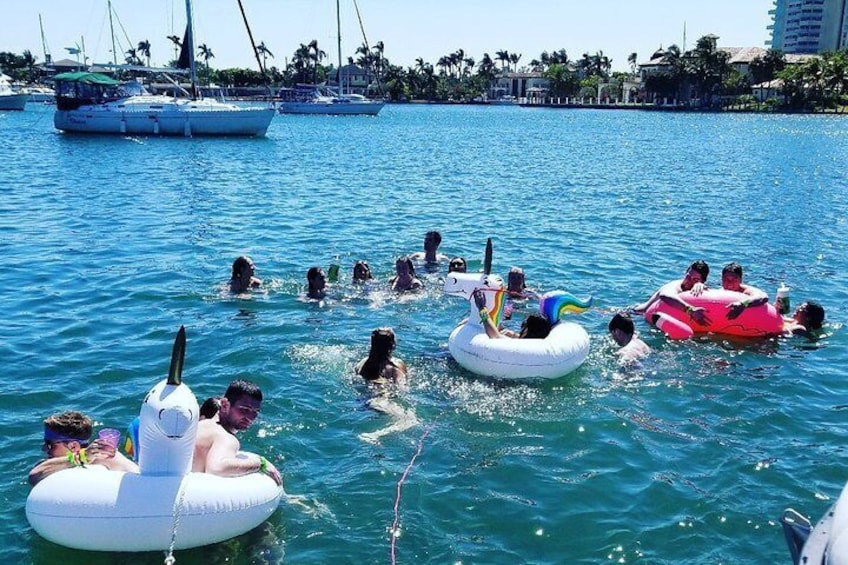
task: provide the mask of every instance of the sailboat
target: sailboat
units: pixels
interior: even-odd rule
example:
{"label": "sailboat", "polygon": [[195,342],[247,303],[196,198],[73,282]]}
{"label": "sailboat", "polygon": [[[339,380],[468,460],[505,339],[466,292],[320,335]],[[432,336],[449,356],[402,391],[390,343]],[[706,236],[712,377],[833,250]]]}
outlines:
{"label": "sailboat", "polygon": [[339,89],[337,93],[325,86],[299,84],[295,89],[281,89],[280,93],[279,112],[285,114],[355,115],[377,115],[386,103],[381,101],[371,100],[359,94],[344,94],[344,81],[341,74],[342,64],[340,14],[340,2],[336,0],[338,39],[338,77]]}
{"label": "sailboat", "polygon": [[[274,107],[242,106],[199,97],[194,52],[193,23],[191,0],[186,0],[187,27],[184,46],[187,50],[192,92],[183,97],[150,94],[138,81],[123,83],[100,73],[86,72],[63,73],[55,76],[57,110],[54,115],[54,124],[57,129],[69,132],[83,132],[134,135],[212,136],[264,136],[274,115]],[[173,69],[146,69],[154,70],[173,72]]]}

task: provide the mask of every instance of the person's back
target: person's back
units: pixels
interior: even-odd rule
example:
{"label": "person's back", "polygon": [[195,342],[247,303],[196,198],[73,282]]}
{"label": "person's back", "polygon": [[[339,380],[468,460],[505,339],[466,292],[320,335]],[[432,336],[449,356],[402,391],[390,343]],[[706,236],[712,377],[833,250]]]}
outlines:
{"label": "person's back", "polygon": [[355,368],[355,372],[361,376],[367,381],[379,384],[386,384],[390,383],[401,384],[405,382],[407,370],[404,362],[396,358],[392,354],[396,346],[395,334],[391,328],[378,328],[371,333],[371,346],[368,356],[360,361]]}

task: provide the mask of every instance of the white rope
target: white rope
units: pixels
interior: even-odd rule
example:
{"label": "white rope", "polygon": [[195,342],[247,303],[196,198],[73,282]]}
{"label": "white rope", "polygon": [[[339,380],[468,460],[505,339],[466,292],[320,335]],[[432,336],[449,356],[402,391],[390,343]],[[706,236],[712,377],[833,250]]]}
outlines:
{"label": "white rope", "polygon": [[164,565],[173,565],[177,561],[173,555],[176,542],[176,537],[180,522],[182,509],[184,504],[185,490],[185,476],[180,482],[178,502],[174,514],[174,521],[172,530],[171,541],[164,561]]}

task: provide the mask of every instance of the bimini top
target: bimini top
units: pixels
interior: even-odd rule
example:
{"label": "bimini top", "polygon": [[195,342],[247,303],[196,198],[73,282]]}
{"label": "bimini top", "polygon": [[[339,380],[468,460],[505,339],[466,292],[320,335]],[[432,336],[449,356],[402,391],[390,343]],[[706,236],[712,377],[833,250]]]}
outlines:
{"label": "bimini top", "polygon": [[58,74],[54,77],[54,81],[60,82],[71,82],[107,86],[116,86],[120,84],[120,81],[99,73],[85,72],[81,71],[79,72],[71,72]]}

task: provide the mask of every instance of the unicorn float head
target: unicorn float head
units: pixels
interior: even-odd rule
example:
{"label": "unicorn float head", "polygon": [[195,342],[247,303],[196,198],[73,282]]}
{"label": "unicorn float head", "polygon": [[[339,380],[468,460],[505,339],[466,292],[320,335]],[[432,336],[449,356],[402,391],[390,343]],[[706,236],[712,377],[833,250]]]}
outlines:
{"label": "unicorn float head", "polygon": [[181,476],[187,474],[191,469],[199,415],[198,403],[190,388],[181,382],[186,342],[185,329],[181,326],[174,344],[168,378],[155,385],[146,396],[141,407],[139,429],[139,467],[142,475],[168,476]]}

